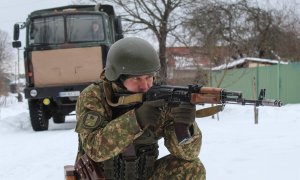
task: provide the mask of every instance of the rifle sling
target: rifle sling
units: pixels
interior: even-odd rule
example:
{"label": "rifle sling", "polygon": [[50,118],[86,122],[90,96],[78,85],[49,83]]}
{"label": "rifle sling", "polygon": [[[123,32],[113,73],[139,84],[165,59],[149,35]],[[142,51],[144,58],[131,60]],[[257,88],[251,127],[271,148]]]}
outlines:
{"label": "rifle sling", "polygon": [[219,105],[215,106],[207,108],[201,109],[196,111],[196,118],[201,118],[214,115],[215,114],[223,110],[224,106],[222,105]]}

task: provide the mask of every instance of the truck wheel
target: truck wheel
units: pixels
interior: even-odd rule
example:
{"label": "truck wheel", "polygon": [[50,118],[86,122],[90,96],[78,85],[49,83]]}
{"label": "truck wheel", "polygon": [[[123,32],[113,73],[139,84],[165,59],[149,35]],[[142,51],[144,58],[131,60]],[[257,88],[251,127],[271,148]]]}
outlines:
{"label": "truck wheel", "polygon": [[64,123],[65,121],[65,115],[58,113],[56,114],[54,114],[53,117],[53,122],[56,123]]}
{"label": "truck wheel", "polygon": [[37,100],[28,100],[30,115],[31,124],[34,131],[41,131],[48,130],[49,124],[49,116],[48,116],[45,108],[41,102]]}

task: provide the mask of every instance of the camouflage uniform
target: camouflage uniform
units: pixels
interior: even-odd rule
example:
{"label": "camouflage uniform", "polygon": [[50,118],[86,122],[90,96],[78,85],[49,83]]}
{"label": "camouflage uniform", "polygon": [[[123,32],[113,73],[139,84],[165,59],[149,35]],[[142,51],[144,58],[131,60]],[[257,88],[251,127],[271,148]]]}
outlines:
{"label": "camouflage uniform", "polygon": [[[205,169],[198,157],[200,151],[202,139],[201,132],[196,123],[193,124],[193,136],[186,143],[179,145],[174,131],[172,115],[170,113],[170,108],[166,107],[162,108],[159,122],[157,127],[150,127],[143,131],[137,121],[133,107],[121,107],[114,108],[109,106],[106,101],[103,86],[104,81],[110,83],[113,92],[121,93],[126,91],[115,84],[107,80],[102,76],[100,81],[89,86],[81,93],[76,106],[77,122],[76,131],[79,135],[79,149],[77,159],[85,152],[90,158],[99,164],[99,168],[104,169],[105,178],[118,179],[198,179],[205,180]],[[162,138],[164,138],[165,145],[171,154],[157,160],[158,154],[158,146],[157,141]],[[133,158],[128,160],[124,154],[130,147],[134,147],[134,153]]]}

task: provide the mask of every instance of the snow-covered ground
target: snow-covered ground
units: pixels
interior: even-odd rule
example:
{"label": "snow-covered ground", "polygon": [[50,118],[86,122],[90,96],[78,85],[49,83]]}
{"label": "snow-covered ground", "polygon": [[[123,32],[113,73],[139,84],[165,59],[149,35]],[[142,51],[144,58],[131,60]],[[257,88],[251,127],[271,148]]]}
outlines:
{"label": "snow-covered ground", "polygon": [[[196,119],[203,134],[203,143],[200,158],[206,167],[208,180],[300,180],[300,104],[293,105],[286,105],[280,108],[264,107],[259,107],[259,124],[254,124],[253,115],[253,107],[249,106],[227,105],[224,111],[219,114],[219,120],[210,118]],[[34,132],[31,127],[29,119],[27,101],[18,103],[15,97],[8,97],[4,105],[3,96],[0,100],[0,119],[0,141],[1,145],[0,152],[0,180],[14,180],[18,179],[27,180],[55,180],[64,179],[63,165],[73,164],[76,155],[77,147],[77,135],[74,131],[75,123],[75,116],[71,116],[67,117],[67,123],[63,124],[53,124],[51,119],[49,131],[39,132]],[[169,152],[164,148],[162,140],[160,141],[160,158]]]}

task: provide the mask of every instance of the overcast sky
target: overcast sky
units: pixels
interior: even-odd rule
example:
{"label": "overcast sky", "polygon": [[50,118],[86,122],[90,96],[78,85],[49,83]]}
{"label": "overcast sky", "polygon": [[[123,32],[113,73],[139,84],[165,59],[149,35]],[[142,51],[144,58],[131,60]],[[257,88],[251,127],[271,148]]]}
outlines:
{"label": "overcast sky", "polygon": [[[13,29],[13,25],[17,22],[24,22],[29,14],[33,11],[41,9],[52,8],[52,7],[68,5],[73,4],[74,0],[1,0],[0,9],[0,29],[8,33],[11,39],[12,39]],[[252,0],[254,1],[258,1],[266,6],[272,5],[273,6],[277,6],[276,4],[280,3],[281,4],[285,2],[290,2],[286,5],[296,4],[300,5],[300,0],[285,0],[284,2],[280,0]],[[21,32],[21,36],[20,38],[21,40],[26,39],[23,37],[24,32]],[[17,56],[15,56],[15,59],[17,59]]]}
{"label": "overcast sky", "polygon": [[17,22],[23,22],[25,21],[28,14],[35,10],[48,8],[58,6],[67,5],[72,4],[72,0],[1,0],[0,9],[0,29],[10,34],[10,35],[12,39],[13,25]]}
{"label": "overcast sky", "polygon": [[[11,39],[13,38],[13,25],[17,22],[24,22],[29,14],[33,11],[40,9],[44,9],[53,7],[57,6],[61,6],[68,5],[72,4],[72,0],[1,0],[0,7],[0,29],[8,33]],[[20,52],[20,64],[19,62],[20,69],[20,73],[24,73],[23,56],[22,52]],[[17,50],[13,49],[15,54],[13,58],[14,63],[12,63],[12,66],[18,65],[17,64]],[[25,37],[24,36],[24,31],[21,31],[21,35],[20,40],[24,41]],[[13,72],[18,68],[12,67],[8,71]]]}

